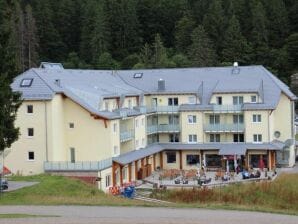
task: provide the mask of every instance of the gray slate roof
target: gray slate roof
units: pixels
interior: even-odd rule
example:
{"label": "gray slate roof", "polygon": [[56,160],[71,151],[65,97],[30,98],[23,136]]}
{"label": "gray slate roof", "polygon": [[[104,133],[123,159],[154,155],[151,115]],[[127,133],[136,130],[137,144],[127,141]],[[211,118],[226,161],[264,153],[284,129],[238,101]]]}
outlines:
{"label": "gray slate roof", "polygon": [[174,150],[219,150],[219,155],[235,155],[233,154],[241,155],[245,155],[246,150],[281,150],[285,145],[281,143],[271,142],[273,143],[264,143],[260,144],[248,143],[200,143],[196,144],[176,143],[159,143],[149,145],[145,148],[128,152],[117,157],[114,157],[112,160],[118,163],[124,165],[146,157],[151,155],[165,150],[169,151]]}
{"label": "gray slate roof", "polygon": [[[273,109],[277,106],[281,92],[287,95],[291,100],[295,100],[296,96],[290,91],[288,87],[262,66],[238,66],[238,74],[234,74],[234,67],[187,68],[183,69],[119,70],[120,71],[99,70],[95,70],[36,68],[28,70],[17,77],[11,85],[14,91],[22,91],[23,99],[28,100],[51,100],[56,93],[62,93],[81,105],[92,113],[111,119],[120,117],[119,112],[99,111],[100,106],[103,98],[136,95],[151,94],[182,93],[193,93],[199,96],[202,104],[196,105],[181,105],[180,110],[209,110],[213,107],[209,104],[212,93],[257,93],[264,98],[264,103],[260,104],[243,104],[243,110],[256,109]],[[20,87],[20,83],[23,78],[33,78],[34,80],[31,87]],[[157,83],[159,79],[165,80],[166,89],[162,92],[158,91],[157,87]],[[142,78],[134,78],[134,73],[142,73]],[[54,82],[60,79],[60,85]]]}

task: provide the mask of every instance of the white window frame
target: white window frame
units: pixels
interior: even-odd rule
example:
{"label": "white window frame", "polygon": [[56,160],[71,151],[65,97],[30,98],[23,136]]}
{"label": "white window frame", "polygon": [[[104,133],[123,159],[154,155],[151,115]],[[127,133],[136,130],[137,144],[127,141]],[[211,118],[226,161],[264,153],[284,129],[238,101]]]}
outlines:
{"label": "white window frame", "polygon": [[253,134],[253,143],[262,143],[262,134]]}
{"label": "white window frame", "polygon": [[189,134],[188,137],[188,143],[194,143],[192,144],[197,143],[197,135],[195,134]]}
{"label": "white window frame", "polygon": [[262,118],[261,114],[253,114],[252,121],[254,123],[261,123],[262,121],[262,120],[261,116]]}
{"label": "white window frame", "polygon": [[[251,95],[251,103],[257,103],[257,96],[255,95]],[[253,98],[255,98],[255,101],[253,101]]]}
{"label": "white window frame", "polygon": [[187,116],[188,124],[196,124],[197,122],[196,115],[189,115]]}
{"label": "white window frame", "polygon": [[[31,150],[29,152],[28,150],[27,157],[27,161],[32,162],[36,161],[35,160],[35,159],[35,152]],[[29,158],[29,153],[33,153],[33,156],[34,158],[32,159]]]}
{"label": "white window frame", "polygon": [[105,176],[105,186],[107,187],[111,186],[111,174],[109,174]]}
{"label": "white window frame", "polygon": [[119,147],[118,146],[114,146],[113,148],[113,152],[115,156],[119,155],[120,154],[119,150]]}
{"label": "white window frame", "polygon": [[[216,103],[217,105],[222,105],[223,101],[223,100],[222,96],[217,96],[216,99]],[[221,99],[221,103],[219,104],[219,99]]]}

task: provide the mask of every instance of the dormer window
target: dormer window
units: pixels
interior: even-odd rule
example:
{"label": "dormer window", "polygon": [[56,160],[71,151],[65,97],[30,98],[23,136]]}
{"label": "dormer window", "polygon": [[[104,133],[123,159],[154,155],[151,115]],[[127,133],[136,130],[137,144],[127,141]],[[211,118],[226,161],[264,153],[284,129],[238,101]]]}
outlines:
{"label": "dormer window", "polygon": [[31,77],[30,79],[28,78],[24,79],[23,78],[20,84],[20,87],[30,87],[32,84],[33,80]]}
{"label": "dormer window", "polygon": [[251,103],[256,103],[257,101],[257,97],[254,95],[252,95],[251,98]]}

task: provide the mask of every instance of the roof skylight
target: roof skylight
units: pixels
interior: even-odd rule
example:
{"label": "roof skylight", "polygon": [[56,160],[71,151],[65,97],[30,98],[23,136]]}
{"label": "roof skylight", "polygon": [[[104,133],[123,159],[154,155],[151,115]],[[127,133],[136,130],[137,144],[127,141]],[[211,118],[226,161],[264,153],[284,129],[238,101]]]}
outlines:
{"label": "roof skylight", "polygon": [[25,78],[27,79],[22,79],[21,84],[20,82],[20,87],[30,87],[32,85],[33,79],[34,78]]}
{"label": "roof skylight", "polygon": [[135,73],[134,76],[134,78],[142,78],[143,74],[144,73]]}

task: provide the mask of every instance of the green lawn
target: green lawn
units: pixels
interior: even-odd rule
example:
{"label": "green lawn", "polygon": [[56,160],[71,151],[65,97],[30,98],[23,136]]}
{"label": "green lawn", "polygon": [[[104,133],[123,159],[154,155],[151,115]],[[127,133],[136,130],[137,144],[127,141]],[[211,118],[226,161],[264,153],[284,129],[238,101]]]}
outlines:
{"label": "green lawn", "polygon": [[152,197],[158,198],[162,197],[162,199],[178,203],[181,207],[193,207],[216,208],[259,211],[282,213],[298,215],[298,174],[283,174],[274,181],[270,182],[252,183],[229,185],[229,186],[213,189],[172,190],[168,190],[162,193],[157,191]]}
{"label": "green lawn", "polygon": [[145,203],[139,201],[108,195],[100,191],[95,187],[91,185],[83,183],[82,181],[60,176],[42,175],[38,175],[36,176],[30,176],[26,177],[18,176],[12,177],[11,180],[32,181],[36,181],[40,182],[39,184],[29,187],[24,188],[16,191],[4,193],[0,199],[0,205],[47,205],[108,205],[112,206],[116,205],[131,206],[140,205],[147,206],[151,204]]}

